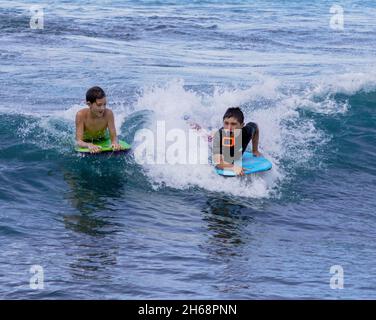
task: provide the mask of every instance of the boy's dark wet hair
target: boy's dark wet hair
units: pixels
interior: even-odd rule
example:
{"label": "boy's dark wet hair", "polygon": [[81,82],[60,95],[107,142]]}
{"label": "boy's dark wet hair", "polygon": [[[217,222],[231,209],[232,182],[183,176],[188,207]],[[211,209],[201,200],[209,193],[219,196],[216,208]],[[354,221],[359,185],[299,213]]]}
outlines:
{"label": "boy's dark wet hair", "polygon": [[223,117],[223,120],[227,118],[231,118],[232,117],[236,119],[240,124],[243,124],[244,120],[244,115],[240,108],[238,107],[230,107],[232,108],[228,108]]}
{"label": "boy's dark wet hair", "polygon": [[97,86],[95,86],[91,88],[86,92],[86,101],[90,102],[91,103],[95,103],[97,99],[101,99],[105,97],[106,95],[103,89]]}

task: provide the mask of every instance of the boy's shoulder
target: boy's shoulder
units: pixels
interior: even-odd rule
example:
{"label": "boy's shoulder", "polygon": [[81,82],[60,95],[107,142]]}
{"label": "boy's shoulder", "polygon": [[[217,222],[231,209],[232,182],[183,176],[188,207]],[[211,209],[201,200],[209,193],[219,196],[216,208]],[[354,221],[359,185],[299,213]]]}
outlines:
{"label": "boy's shoulder", "polygon": [[[76,116],[78,118],[84,119],[85,118],[89,115],[90,109],[88,108],[84,108],[77,111]],[[113,116],[113,111],[110,109],[105,109],[104,118],[109,118]]]}
{"label": "boy's shoulder", "polygon": [[244,132],[250,136],[252,137],[256,132],[258,130],[258,126],[257,123],[253,122],[248,122],[243,128],[243,132]]}
{"label": "boy's shoulder", "polygon": [[258,127],[257,123],[253,122],[247,122],[245,126],[242,128],[256,128]]}
{"label": "boy's shoulder", "polygon": [[110,121],[112,119],[114,119],[114,114],[112,110],[107,108],[106,107],[104,115],[104,119],[107,119],[105,120]]}
{"label": "boy's shoulder", "polygon": [[89,108],[84,108],[79,110],[78,110],[76,114],[78,116],[84,116],[88,114]]}

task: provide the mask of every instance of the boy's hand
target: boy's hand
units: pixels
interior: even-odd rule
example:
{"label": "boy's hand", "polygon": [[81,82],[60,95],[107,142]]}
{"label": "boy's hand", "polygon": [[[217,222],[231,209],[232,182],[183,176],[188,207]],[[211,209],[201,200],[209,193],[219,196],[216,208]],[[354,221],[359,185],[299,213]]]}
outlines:
{"label": "boy's hand", "polygon": [[255,157],[262,157],[263,155],[258,151],[252,151],[252,152]]}
{"label": "boy's hand", "polygon": [[93,144],[90,144],[89,143],[88,148],[90,151],[90,153],[99,153],[101,151],[101,147],[99,146],[97,146]]}
{"label": "boy's hand", "polygon": [[120,144],[116,143],[112,143],[112,145],[111,146],[114,151],[118,151],[122,149],[120,148],[122,148]]}
{"label": "boy's hand", "polygon": [[235,166],[234,164],[233,169],[234,173],[237,175],[243,176],[244,174],[244,169],[242,167],[238,166]]}

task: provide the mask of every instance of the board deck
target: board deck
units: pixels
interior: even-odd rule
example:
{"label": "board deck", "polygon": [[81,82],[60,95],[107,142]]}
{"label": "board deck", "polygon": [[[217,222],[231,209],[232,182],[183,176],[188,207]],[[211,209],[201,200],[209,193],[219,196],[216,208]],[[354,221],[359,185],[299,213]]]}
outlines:
{"label": "board deck", "polygon": [[[257,157],[255,156],[250,152],[247,151],[243,153],[242,161],[237,163],[235,163],[244,168],[244,172],[245,174],[249,174],[266,171],[271,169],[272,168],[272,164],[270,161],[263,157]],[[230,177],[236,176],[236,175],[233,170],[229,169],[223,169],[225,170],[215,168],[216,172],[220,175],[227,176],[232,176]]]}
{"label": "board deck", "polygon": [[[93,142],[93,144],[94,144],[101,147],[101,152],[99,153],[106,152],[114,152],[111,146],[111,140],[109,139],[105,140],[102,140]],[[129,150],[131,147],[132,146],[122,140],[119,140],[119,144],[121,145],[121,150],[119,150],[120,152],[123,151]],[[89,148],[83,148],[76,146],[75,149],[77,152],[84,153],[90,153],[90,152]]]}

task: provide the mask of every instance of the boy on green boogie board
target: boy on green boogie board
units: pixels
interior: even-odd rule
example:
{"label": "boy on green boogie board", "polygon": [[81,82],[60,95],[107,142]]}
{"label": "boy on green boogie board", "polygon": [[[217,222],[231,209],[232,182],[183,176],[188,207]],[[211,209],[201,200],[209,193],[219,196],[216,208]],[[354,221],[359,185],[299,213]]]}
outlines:
{"label": "boy on green boogie board", "polygon": [[86,100],[88,107],[78,111],[76,115],[76,144],[78,148],[87,148],[90,153],[97,153],[102,151],[102,147],[97,145],[96,142],[98,142],[110,139],[112,151],[118,151],[124,148],[119,143],[114,122],[114,116],[112,111],[106,108],[107,102],[105,92],[99,87],[91,87],[86,94]]}

